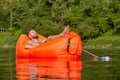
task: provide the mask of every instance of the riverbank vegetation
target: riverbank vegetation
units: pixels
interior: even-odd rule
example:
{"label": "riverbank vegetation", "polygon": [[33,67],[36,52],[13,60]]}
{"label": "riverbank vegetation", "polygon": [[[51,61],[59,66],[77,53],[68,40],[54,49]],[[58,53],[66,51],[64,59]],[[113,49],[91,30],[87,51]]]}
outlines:
{"label": "riverbank vegetation", "polygon": [[101,45],[115,46],[119,46],[120,40],[119,42],[120,26],[120,18],[119,20],[120,14],[120,1],[118,0],[0,0],[0,46],[6,46],[10,45],[11,46],[15,46],[17,39],[18,38],[20,34],[24,33],[30,28],[34,27],[37,32],[45,36],[53,35],[56,34],[60,33],[63,29],[65,25],[69,24],[70,26],[70,30],[73,31],[77,32],[81,37],[85,46],[89,46],[90,45],[94,46]]}

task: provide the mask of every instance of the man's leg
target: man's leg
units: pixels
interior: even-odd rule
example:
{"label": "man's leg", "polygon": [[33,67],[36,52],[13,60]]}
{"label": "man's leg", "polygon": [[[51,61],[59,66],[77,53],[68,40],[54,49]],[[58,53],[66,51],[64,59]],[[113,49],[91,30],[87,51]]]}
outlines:
{"label": "man's leg", "polygon": [[63,32],[57,35],[50,36],[48,37],[48,41],[52,39],[58,38],[64,36],[66,36],[69,32],[69,26],[66,26]]}

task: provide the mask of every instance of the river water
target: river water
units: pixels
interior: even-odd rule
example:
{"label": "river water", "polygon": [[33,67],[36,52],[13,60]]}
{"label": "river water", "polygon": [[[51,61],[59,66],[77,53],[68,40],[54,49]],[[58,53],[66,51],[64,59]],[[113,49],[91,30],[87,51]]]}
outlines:
{"label": "river water", "polygon": [[[105,56],[110,56],[112,59],[112,61],[100,61],[102,60],[96,61],[92,61],[91,57],[88,55],[84,53],[82,55],[82,61],[83,69],[81,66],[81,61],[72,61],[68,62],[63,59],[55,60],[48,59],[46,60],[41,59],[36,61],[37,60],[29,61],[29,62],[26,60],[20,60],[23,61],[16,70],[15,57],[15,50],[13,47],[12,49],[8,48],[4,49],[5,48],[0,48],[0,79],[3,80],[17,80],[16,77],[17,75],[17,78],[24,77],[29,78],[35,80],[35,78],[39,78],[39,80],[120,80],[120,60],[120,49],[86,49],[89,51],[100,57]],[[19,71],[17,74],[17,70]],[[82,68],[82,72],[81,70]]]}

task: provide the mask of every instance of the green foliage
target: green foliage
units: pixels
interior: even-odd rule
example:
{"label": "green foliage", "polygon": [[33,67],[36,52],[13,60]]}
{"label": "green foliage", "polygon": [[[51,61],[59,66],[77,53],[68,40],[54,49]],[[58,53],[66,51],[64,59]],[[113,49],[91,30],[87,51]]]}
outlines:
{"label": "green foliage", "polygon": [[7,28],[5,27],[9,26],[9,20],[10,22],[9,13],[8,10],[9,12],[7,5],[5,4],[0,4],[0,28]]}
{"label": "green foliage", "polygon": [[[74,31],[80,34],[83,40],[91,39],[99,37],[105,35],[103,34],[114,35],[119,35],[120,33],[120,18],[119,20],[120,12],[120,1],[118,0],[79,0],[81,1],[77,0],[10,0],[2,1],[4,0],[0,1],[0,28],[4,28],[9,32],[7,33],[11,33],[11,37],[13,35],[20,36],[18,35],[25,32],[26,32],[27,29],[34,27],[39,33],[44,35],[47,36],[57,34],[61,32],[66,24],[69,24],[70,26],[70,30],[73,31]],[[112,33],[112,34],[109,32],[110,30]]]}

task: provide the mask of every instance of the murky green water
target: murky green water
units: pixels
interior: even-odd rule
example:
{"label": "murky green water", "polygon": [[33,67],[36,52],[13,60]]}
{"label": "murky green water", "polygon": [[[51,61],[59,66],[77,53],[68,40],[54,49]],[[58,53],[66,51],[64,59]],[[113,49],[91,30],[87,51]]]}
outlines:
{"label": "murky green water", "polygon": [[88,49],[88,51],[89,51],[99,56],[99,57],[108,56],[112,58],[112,61],[104,62],[106,61],[89,61],[91,60],[90,56],[89,56],[86,54],[85,54],[81,57],[83,57],[83,64],[84,68],[83,66],[82,76],[82,80],[120,80],[120,66],[119,68],[120,64],[120,49]]}
{"label": "murky green water", "polygon": [[[83,68],[81,74],[82,72],[82,80],[120,80],[120,75],[119,77],[120,73],[120,49],[86,49],[89,51],[101,57],[106,55],[111,57],[112,59],[113,60],[108,62],[100,61],[91,61],[91,57],[88,55],[83,53],[82,57],[83,63]],[[16,80],[16,76],[15,63],[15,49],[11,48],[13,49],[6,49],[0,48],[0,79],[3,80]],[[56,70],[60,72],[60,73],[65,72],[66,74],[65,70],[61,71],[59,70],[61,69],[56,68],[54,71]],[[47,78],[50,78],[47,74],[44,78],[46,78],[46,79],[47,80]],[[51,68],[45,67],[49,70]],[[59,79],[62,80],[62,79],[63,78]],[[65,80],[64,78],[63,80]]]}

